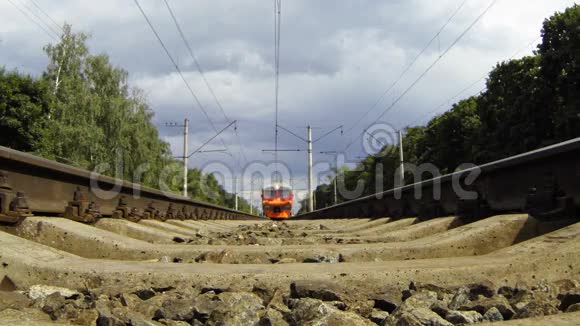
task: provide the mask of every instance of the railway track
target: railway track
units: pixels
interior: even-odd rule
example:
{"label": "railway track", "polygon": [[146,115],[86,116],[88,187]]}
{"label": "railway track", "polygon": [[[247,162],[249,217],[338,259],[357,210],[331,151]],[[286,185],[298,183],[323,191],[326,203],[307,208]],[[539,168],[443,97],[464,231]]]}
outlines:
{"label": "railway track", "polygon": [[[187,324],[258,325],[445,325],[492,321],[511,324],[578,324],[580,306],[580,224],[574,211],[577,207],[579,144],[578,140],[482,167],[481,181],[472,183],[477,191],[492,190],[476,206],[475,214],[453,214],[447,210],[454,205],[449,193],[438,202],[412,201],[403,190],[402,204],[387,205],[393,200],[387,191],[381,199],[366,198],[282,222],[275,222],[179,197],[167,198],[155,190],[143,189],[139,198],[132,197],[137,185],[122,183],[120,193],[107,199],[91,198],[89,173],[6,149],[0,149],[0,170],[4,177],[2,197],[3,223],[0,229],[0,324],[183,325]],[[545,182],[546,168],[552,173],[547,191],[538,191],[538,182]],[[119,181],[99,176],[99,181],[111,187]],[[419,184],[427,194],[433,182]],[[515,185],[499,192],[500,182]],[[540,171],[541,178],[532,178],[530,173]],[[447,194],[445,180],[441,192]],[[156,209],[147,211],[153,201]]]}

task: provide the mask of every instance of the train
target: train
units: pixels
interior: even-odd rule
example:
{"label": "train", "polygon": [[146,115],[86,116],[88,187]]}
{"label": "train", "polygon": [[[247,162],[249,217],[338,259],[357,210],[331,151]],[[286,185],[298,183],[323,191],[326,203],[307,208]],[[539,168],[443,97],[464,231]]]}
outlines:
{"label": "train", "polygon": [[263,188],[261,196],[264,215],[272,220],[281,220],[290,218],[292,214],[293,194],[291,187],[282,186],[277,184],[275,185]]}

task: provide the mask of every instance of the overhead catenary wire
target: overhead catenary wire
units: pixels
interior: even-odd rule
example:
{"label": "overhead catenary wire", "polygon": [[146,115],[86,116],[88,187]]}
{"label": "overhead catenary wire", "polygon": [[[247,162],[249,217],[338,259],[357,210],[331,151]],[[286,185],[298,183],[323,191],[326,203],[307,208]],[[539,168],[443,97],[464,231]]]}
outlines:
{"label": "overhead catenary wire", "polygon": [[189,158],[200,151],[201,150],[208,144],[216,138],[223,132],[236,123],[236,121],[233,121],[230,123],[225,127],[219,131],[209,139],[200,146],[197,149],[187,156]]}
{"label": "overhead catenary wire", "polygon": [[447,104],[453,101],[464,93],[478,84],[484,79],[486,75],[481,78],[478,79],[470,84],[466,87],[433,109],[422,115],[418,117],[411,122],[405,125],[410,126],[422,121],[432,114],[439,111],[439,110]]}
{"label": "overhead catenary wire", "polygon": [[55,35],[54,33],[50,31],[39,23],[25,11],[14,3],[12,0],[8,0],[9,3],[13,5],[16,9],[20,11],[22,15],[23,15],[30,21],[39,28],[45,32],[48,36],[54,40],[58,40],[58,34]]}
{"label": "overhead catenary wire", "polygon": [[[454,47],[491,9],[497,2],[499,0],[492,0],[490,3],[476,18],[445,50],[441,55],[436,58],[433,63],[426,68],[419,76],[419,77],[412,82],[405,90],[405,91],[394,100],[392,104],[387,107],[371,124],[375,123],[385,116],[388,113],[392,111],[395,107],[417,84],[434,68],[436,64],[450,52]],[[366,129],[358,135],[351,143],[349,143],[345,149],[345,151],[361,137],[367,129]]]}
{"label": "overhead catenary wire", "polygon": [[[179,23],[175,14],[168,1],[169,0],[164,0],[166,7],[167,8],[179,34],[187,49],[203,81],[211,95],[214,101],[224,117],[227,123],[231,123],[231,119],[227,115],[213,88],[211,86],[205,75],[205,74],[196,56]],[[238,132],[238,128],[237,123],[234,129],[238,143],[240,153],[246,163],[248,161]]]}
{"label": "overhead catenary wire", "polygon": [[29,12],[33,15],[47,28],[58,37],[60,37],[60,36],[59,32],[55,30],[51,24],[47,23],[45,19],[43,18],[32,9],[28,4],[23,1],[19,1],[20,4]]}
{"label": "overhead catenary wire", "polygon": [[[446,104],[450,103],[463,94],[478,84],[486,78],[490,74],[486,72],[480,78],[473,82],[451,97],[433,109],[424,114],[421,115],[416,118],[410,123],[405,125],[411,126],[424,120],[429,117],[434,113],[439,112],[441,108],[445,106]],[[539,36],[521,48],[515,51],[507,60],[511,60],[523,51],[539,41],[543,36]],[[478,92],[479,93],[483,92],[487,88],[485,87]]]}
{"label": "overhead catenary wire", "polygon": [[[192,97],[199,108],[203,113],[207,120],[210,124],[216,134],[220,133],[215,125],[211,119],[208,113],[191,87],[189,83],[183,74],[179,66],[171,54],[150,20],[139,3],[138,0],[134,0],[135,3],[155,36],[176,70],[181,78]],[[221,137],[220,138],[223,146],[227,149],[229,148],[225,143]]]}
{"label": "overhead catenary wire", "polygon": [[38,4],[35,0],[29,0],[42,14],[46,17],[62,32],[63,32],[63,27],[60,25],[39,5]]}
{"label": "overhead catenary wire", "polygon": [[[356,127],[370,112],[374,110],[377,106],[385,97],[402,79],[410,70],[415,64],[422,55],[423,55],[436,39],[439,39],[439,36],[455,17],[464,6],[467,0],[463,0],[459,6],[437,32],[423,48],[414,58],[410,63],[402,72],[398,77],[382,94],[369,108],[347,131],[350,131]],[[440,47],[440,41],[439,43],[439,49]]]}
{"label": "overhead catenary wire", "polygon": [[279,78],[280,56],[280,47],[281,25],[281,0],[274,0],[274,58],[275,56],[274,65],[274,73],[275,83],[274,87],[275,107],[275,151],[276,149],[275,158],[275,162],[279,161],[277,153],[279,132],[278,130],[279,126],[278,122],[279,114]]}

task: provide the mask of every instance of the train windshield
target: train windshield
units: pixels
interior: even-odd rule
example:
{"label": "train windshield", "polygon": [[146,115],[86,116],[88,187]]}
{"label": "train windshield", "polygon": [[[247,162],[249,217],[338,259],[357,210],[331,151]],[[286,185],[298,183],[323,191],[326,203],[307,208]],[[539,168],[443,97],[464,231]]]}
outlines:
{"label": "train windshield", "polygon": [[291,190],[288,188],[280,188],[279,192],[279,196],[282,198],[289,198],[291,195]]}
{"label": "train windshield", "polygon": [[263,189],[263,197],[267,199],[278,198],[288,198],[292,197],[292,192],[290,188],[282,187],[278,189],[276,189],[273,187],[268,187]]}
{"label": "train windshield", "polygon": [[263,188],[263,197],[266,198],[275,198],[276,196],[276,191],[274,187]]}

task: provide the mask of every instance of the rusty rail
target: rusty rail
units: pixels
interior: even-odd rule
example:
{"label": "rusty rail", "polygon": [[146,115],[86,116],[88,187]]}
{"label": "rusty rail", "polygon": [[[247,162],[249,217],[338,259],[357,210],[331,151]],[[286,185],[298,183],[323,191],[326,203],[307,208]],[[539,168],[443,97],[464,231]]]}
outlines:
{"label": "rusty rail", "polygon": [[180,219],[260,219],[260,217],[211,204],[189,199],[176,194],[164,192],[137,184],[109,177],[0,146],[0,222],[15,223],[33,214],[42,215],[60,215],[82,222],[92,222],[101,217],[111,217],[135,220],[146,218],[153,218],[163,220],[171,218]]}

